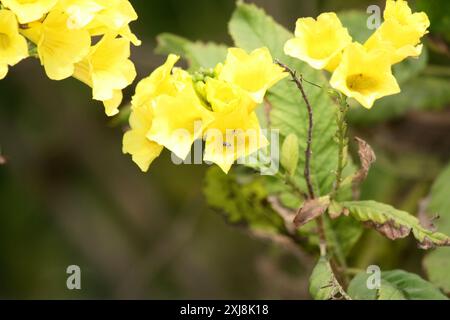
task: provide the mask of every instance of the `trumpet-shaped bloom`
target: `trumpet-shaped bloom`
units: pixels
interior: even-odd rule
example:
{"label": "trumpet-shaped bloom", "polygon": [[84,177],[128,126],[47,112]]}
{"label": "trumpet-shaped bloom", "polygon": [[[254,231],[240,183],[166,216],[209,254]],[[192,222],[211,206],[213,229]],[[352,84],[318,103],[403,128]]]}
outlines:
{"label": "trumpet-shaped bloom", "polygon": [[206,141],[205,149],[204,160],[216,163],[226,173],[229,171],[232,165],[237,159],[245,157],[264,147],[268,144],[267,140],[261,132],[258,120],[255,113],[253,112],[257,105],[251,98],[247,92],[234,84],[219,80],[207,78],[205,88],[206,98],[212,109],[214,120],[207,128],[204,137]]}
{"label": "trumpet-shaped bloom", "polygon": [[121,90],[125,88],[133,82],[136,76],[136,71],[133,63],[129,60],[130,54],[130,44],[128,40],[123,38],[117,38],[113,35],[107,34],[96,45],[92,47],[87,57],[81,62],[76,65],[74,76],[87,84],[93,88],[93,99],[105,102],[106,115],[112,116],[118,113],[118,107],[121,102],[122,98]]}
{"label": "trumpet-shaped bloom", "polygon": [[426,13],[422,12],[413,14],[406,1],[400,0],[396,1],[388,0],[386,4],[386,8],[384,12],[384,16],[385,20],[378,30],[366,41],[365,47],[370,50],[383,47],[390,52],[390,59],[392,64],[397,63],[408,57],[415,57],[420,55],[422,50],[421,39],[426,33],[430,23]]}
{"label": "trumpet-shaped bloom", "polygon": [[3,5],[13,11],[16,15],[20,23],[24,24],[38,20],[51,10],[56,4],[59,0],[2,0]]}
{"label": "trumpet-shaped bloom", "polygon": [[368,51],[361,45],[357,43],[353,43],[345,50],[340,64],[334,72],[330,81],[331,86],[343,93],[348,97],[352,97],[365,107],[370,109],[373,105],[374,101],[382,97],[394,94],[399,93],[400,89],[395,78],[392,74],[391,65],[385,50],[376,50]]}
{"label": "trumpet-shaped bloom", "polygon": [[146,137],[151,140],[163,145],[181,159],[185,159],[189,153],[193,142],[202,136],[204,130],[213,120],[211,112],[205,108],[195,92],[192,84],[187,84],[187,86],[179,92],[176,96],[162,95],[156,98],[153,103],[153,108],[154,116],[152,126]]}
{"label": "trumpet-shaped bloom", "polygon": [[322,13],[316,20],[310,17],[298,19],[296,23],[295,37],[287,41],[285,45],[284,52],[288,55],[306,62],[312,67],[316,69],[325,69],[329,71],[333,71],[339,63],[342,52],[352,41],[347,29],[343,27],[339,19],[335,13]]}
{"label": "trumpet-shaped bloom", "polygon": [[171,54],[163,65],[154,70],[151,75],[139,82],[136,88],[135,94],[132,99],[132,104],[134,108],[146,105],[150,105],[155,98],[163,94],[171,95],[175,95],[177,90],[172,74],[172,70],[175,64],[179,59],[179,56]]}
{"label": "trumpet-shaped bloom", "polygon": [[140,45],[141,43],[134,34],[130,31],[129,24],[133,21],[137,20],[138,16],[130,2],[127,0],[96,0],[103,8],[95,14],[95,16],[87,27],[90,31],[92,35],[101,35],[113,31],[130,40],[135,45]]}
{"label": "trumpet-shaped bloom", "polygon": [[8,71],[8,66],[13,66],[28,56],[28,47],[25,38],[19,34],[17,21],[14,13],[8,10],[0,10],[0,79],[3,79],[6,75]]}
{"label": "trumpet-shaped bloom", "polygon": [[172,70],[179,57],[175,55],[169,55],[165,63],[151,73],[152,74],[138,83],[135,94],[132,99],[132,110],[129,121],[131,129],[125,133],[123,140],[123,153],[131,154],[133,160],[139,167],[142,171],[146,172],[153,161],[162,151],[164,147],[154,141],[150,140],[147,136],[152,127],[153,117],[153,108],[156,98],[164,94],[169,95],[175,95],[176,88],[172,74]]}
{"label": "trumpet-shaped bloom", "polygon": [[94,0],[59,0],[58,4],[55,8],[64,12],[68,15],[68,24],[69,28],[74,29],[80,29],[86,27],[95,17],[99,12],[105,8],[100,1]]}
{"label": "trumpet-shaped bloom", "polygon": [[91,43],[91,38],[88,31],[82,30],[69,29],[67,22],[69,16],[59,11],[51,11],[48,15],[43,23],[38,22],[31,24],[29,28],[22,31],[30,40],[37,44],[38,53],[41,63],[44,67],[48,77],[54,80],[61,80],[69,77],[74,74],[75,64],[79,62],[86,57],[89,52]]}
{"label": "trumpet-shaped bloom", "polygon": [[205,92],[207,101],[211,104],[211,107],[214,112],[224,112],[231,111],[237,105],[244,109],[248,110],[248,113],[252,112],[257,106],[257,102],[256,104],[246,91],[235,85],[227,82],[211,78],[206,80],[205,88]]}
{"label": "trumpet-shaped bloom", "polygon": [[255,112],[248,113],[247,109],[237,104],[234,104],[234,110],[226,112],[214,112],[214,121],[208,126],[205,137],[205,147],[204,160],[215,163],[227,174],[231,167],[236,160],[250,155],[262,148],[266,147],[269,143],[265,136],[263,135]]}
{"label": "trumpet-shaped bloom", "polygon": [[153,161],[159,156],[164,147],[150,140],[146,137],[152,125],[153,113],[151,105],[146,105],[142,105],[138,108],[133,108],[130,117],[129,121],[131,129],[127,132],[125,134],[123,138],[123,153],[131,155],[133,160],[139,167],[142,171],[146,172]]}
{"label": "trumpet-shaped bloom", "polygon": [[258,104],[263,102],[263,99],[268,89],[287,76],[287,74],[284,69],[274,63],[271,54],[267,48],[260,48],[255,50],[249,54],[244,50],[239,48],[230,48],[224,65],[220,69],[219,79],[236,85],[248,92],[252,99]]}

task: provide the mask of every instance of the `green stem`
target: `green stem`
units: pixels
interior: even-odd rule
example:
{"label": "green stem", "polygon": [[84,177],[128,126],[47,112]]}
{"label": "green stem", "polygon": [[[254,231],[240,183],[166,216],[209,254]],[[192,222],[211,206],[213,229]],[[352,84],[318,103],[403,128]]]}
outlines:
{"label": "green stem", "polygon": [[343,179],[343,171],[347,164],[348,133],[348,126],[346,120],[346,116],[349,110],[349,106],[343,96],[340,94],[338,100],[339,108],[338,112],[336,116],[337,131],[335,137],[338,144],[338,163],[336,173],[336,179],[333,190],[330,197],[331,199],[335,199],[341,187]]}

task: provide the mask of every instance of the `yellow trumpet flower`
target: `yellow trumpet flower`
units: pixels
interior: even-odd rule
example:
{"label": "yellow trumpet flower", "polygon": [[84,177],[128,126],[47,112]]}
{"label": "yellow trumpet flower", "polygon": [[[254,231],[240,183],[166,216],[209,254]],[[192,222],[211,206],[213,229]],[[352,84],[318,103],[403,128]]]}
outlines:
{"label": "yellow trumpet flower", "polygon": [[316,20],[310,17],[298,19],[296,23],[295,37],[286,42],[284,50],[287,55],[304,61],[314,68],[319,70],[324,69],[329,71],[333,71],[339,63],[343,50],[353,41],[347,29],[343,27],[339,19],[335,13],[331,12],[319,15]]}
{"label": "yellow trumpet flower", "polygon": [[227,81],[236,85],[248,92],[252,99],[258,104],[262,103],[267,90],[269,89],[279,81],[287,76],[287,74],[284,69],[274,63],[271,55],[268,49],[264,47],[255,50],[249,54],[245,50],[238,48],[230,48],[224,65],[220,68],[219,80]]}
{"label": "yellow trumpet flower", "polygon": [[369,109],[371,108],[376,100],[382,97],[394,94],[399,93],[400,89],[396,80],[392,73],[390,60],[387,57],[388,53],[384,49],[367,51],[360,43],[353,43],[346,48],[343,55],[341,63],[334,72],[330,81],[331,86],[343,93],[348,97],[356,99],[360,104]]}
{"label": "yellow trumpet flower", "polygon": [[0,10],[0,79],[3,79],[6,75],[8,71],[8,66],[13,66],[28,56],[28,46],[25,38],[19,34],[18,25],[16,17],[12,11],[6,10]]}

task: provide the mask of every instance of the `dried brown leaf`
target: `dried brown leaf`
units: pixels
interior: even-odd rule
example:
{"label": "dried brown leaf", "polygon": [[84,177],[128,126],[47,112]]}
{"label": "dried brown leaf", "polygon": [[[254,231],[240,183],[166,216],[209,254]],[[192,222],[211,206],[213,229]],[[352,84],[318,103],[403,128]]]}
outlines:
{"label": "dried brown leaf", "polygon": [[296,227],[300,227],[324,214],[328,207],[330,203],[328,198],[324,199],[314,199],[306,200],[303,205],[299,210],[295,218],[294,219],[294,223]]}
{"label": "dried brown leaf", "polygon": [[398,225],[395,221],[391,220],[389,220],[384,223],[378,223],[371,221],[369,221],[365,222],[365,225],[371,228],[373,228],[388,238],[392,240],[401,239],[406,237],[410,234],[411,230],[412,229],[408,227],[403,225]]}
{"label": "dried brown leaf", "polygon": [[373,150],[369,144],[361,138],[354,137],[358,144],[358,152],[360,160],[361,167],[355,174],[352,180],[353,186],[354,197],[356,198],[360,197],[357,191],[357,186],[361,183],[366,179],[369,172],[371,166],[376,160],[376,156]]}

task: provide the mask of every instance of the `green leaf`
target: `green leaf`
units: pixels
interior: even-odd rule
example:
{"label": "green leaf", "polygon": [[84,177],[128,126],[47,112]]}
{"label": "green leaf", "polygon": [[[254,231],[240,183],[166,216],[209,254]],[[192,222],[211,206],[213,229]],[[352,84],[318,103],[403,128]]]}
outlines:
{"label": "green leaf", "polygon": [[281,164],[286,170],[289,175],[292,176],[294,175],[297,168],[299,157],[298,137],[294,134],[288,135],[283,143],[281,151],[281,161],[280,159]]}
{"label": "green leaf", "polygon": [[435,286],[423,279],[418,275],[401,270],[385,271],[381,273],[381,286],[377,289],[369,289],[367,285],[367,280],[373,274],[359,273],[350,283],[348,289],[348,293],[354,300],[405,300],[447,300],[447,297],[440,292]]}
{"label": "green leaf", "polygon": [[[421,248],[427,249],[434,246],[446,246],[450,245],[450,238],[444,234],[432,231],[427,229],[422,226],[417,218],[404,211],[398,210],[389,205],[373,201],[349,201],[339,203],[341,212],[349,214],[356,219],[365,223],[374,228],[387,237],[393,240],[406,237],[412,232],[414,236],[418,241]],[[335,204],[333,204],[334,210],[336,210]]]}
{"label": "green leaf", "polygon": [[211,167],[207,172],[205,183],[204,191],[208,204],[215,209],[220,210],[231,224],[244,224],[249,226],[250,228],[279,233],[284,232],[284,222],[280,216],[271,208],[267,201],[268,195],[263,176],[250,175],[252,176],[238,175],[233,171],[226,175],[217,167]]}
{"label": "green leaf", "polygon": [[334,275],[333,271],[329,262],[325,257],[321,257],[315,267],[310,277],[310,282],[309,291],[312,297],[316,300],[330,300],[340,295],[346,295],[343,289],[338,282]]}
{"label": "green leaf", "polygon": [[[229,27],[230,33],[236,45],[249,51],[264,46],[270,50],[274,58],[279,60],[298,71],[307,80],[326,87],[328,81],[321,72],[315,70],[298,60],[286,56],[283,51],[284,44],[293,35],[276,22],[262,10],[251,4],[246,4],[238,1],[237,8],[232,17]],[[334,179],[332,172],[336,171],[338,152],[337,145],[334,140],[334,136],[337,129],[335,119],[337,108],[325,90],[305,83],[305,90],[313,108],[315,121],[314,125],[311,166],[311,178],[317,195],[327,195],[331,190]],[[293,180],[301,190],[306,190],[306,185],[303,174],[308,123],[308,116],[305,104],[296,86],[286,79],[269,91],[267,99],[269,104],[271,128],[279,129],[282,137],[286,137],[294,133],[299,139],[299,162],[296,174]]]}
{"label": "green leaf", "polygon": [[[446,168],[438,178],[434,184],[431,191],[429,208],[430,214],[436,214],[440,217],[434,223],[442,232],[450,233],[450,199],[449,195],[450,185],[450,164]],[[425,257],[423,262],[424,268],[428,276],[429,280],[447,293],[450,293],[450,248],[438,248],[438,249],[430,253]]]}
{"label": "green leaf", "polygon": [[450,187],[450,163],[443,171],[436,180],[432,188],[430,196],[429,210],[431,213],[439,215],[439,219],[436,220],[436,225],[446,233],[450,233],[450,199],[449,195]]}
{"label": "green leaf", "polygon": [[206,68],[213,68],[220,62],[224,62],[227,52],[227,47],[224,45],[212,43],[191,42],[191,41],[182,37],[168,33],[162,33],[157,38],[158,45],[155,51],[157,54],[169,54],[171,53],[179,55],[187,59],[190,65],[191,69],[195,70],[201,67]]}
{"label": "green leaf", "polygon": [[330,251],[334,253],[339,262],[339,263],[343,264],[345,262],[345,258],[349,255],[351,250],[360,238],[363,232],[363,228],[361,223],[350,217],[342,216],[338,218],[333,220],[332,220],[325,216],[325,230],[328,243],[331,250]]}

